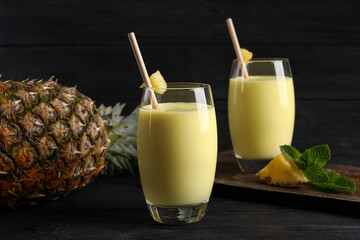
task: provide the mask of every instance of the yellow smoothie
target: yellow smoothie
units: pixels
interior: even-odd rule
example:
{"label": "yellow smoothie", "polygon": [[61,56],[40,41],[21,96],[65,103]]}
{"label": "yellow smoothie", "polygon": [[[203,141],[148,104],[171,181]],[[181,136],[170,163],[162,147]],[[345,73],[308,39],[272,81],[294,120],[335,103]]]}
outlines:
{"label": "yellow smoothie", "polygon": [[202,104],[177,102],[179,103],[163,103],[159,104],[159,109],[155,110],[148,105],[141,108],[139,112],[138,129],[138,160],[142,187],[147,201],[158,206],[184,206],[198,204],[207,201],[211,194],[215,173],[217,157],[217,132],[215,111],[213,107]]}
{"label": "yellow smoothie", "polygon": [[250,80],[243,80],[242,77],[230,79],[229,90],[228,103],[229,125],[234,152],[239,157],[250,160],[266,160],[273,159],[276,155],[280,153],[280,145],[286,144],[290,145],[292,140],[295,115],[295,109],[294,90],[292,78],[285,77],[265,76],[250,76]]}

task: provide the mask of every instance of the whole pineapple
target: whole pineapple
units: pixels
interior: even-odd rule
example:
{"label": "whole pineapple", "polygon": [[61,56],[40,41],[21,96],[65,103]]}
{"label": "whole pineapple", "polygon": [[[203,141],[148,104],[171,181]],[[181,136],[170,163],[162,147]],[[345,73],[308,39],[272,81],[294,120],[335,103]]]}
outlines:
{"label": "whole pineapple", "polygon": [[47,81],[28,80],[23,82],[7,81],[0,81],[0,204],[7,204],[11,206],[21,202],[35,203],[41,196],[54,199],[67,194],[74,189],[82,187],[89,183],[93,175],[99,173],[104,166],[104,161],[108,144],[108,140],[102,119],[92,100],[79,92],[74,88],[66,88],[51,79]]}

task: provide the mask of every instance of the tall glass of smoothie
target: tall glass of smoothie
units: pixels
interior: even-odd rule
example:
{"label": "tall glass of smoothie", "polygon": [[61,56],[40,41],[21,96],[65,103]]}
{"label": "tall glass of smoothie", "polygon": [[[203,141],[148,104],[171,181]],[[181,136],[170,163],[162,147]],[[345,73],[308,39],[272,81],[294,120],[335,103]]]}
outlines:
{"label": "tall glass of smoothie", "polygon": [[[249,61],[241,62],[237,60],[233,61],[231,70],[228,97],[228,112],[230,132],[234,152],[242,172],[257,172],[263,167],[280,152],[279,146],[285,144],[291,144],[293,134],[295,113],[294,86],[289,61],[286,59],[254,59]],[[245,71],[241,70],[246,66],[249,78],[245,76]]]}
{"label": "tall glass of smoothie", "polygon": [[214,181],[217,157],[217,129],[215,112],[210,85],[197,83],[168,83],[166,90],[152,88],[155,92],[158,103],[158,109],[153,109],[149,100],[149,94],[150,88],[144,88],[139,114],[138,125],[138,162],[142,187],[147,205],[151,215],[155,221],[166,224],[184,224],[196,222],[202,219],[208,204]]}

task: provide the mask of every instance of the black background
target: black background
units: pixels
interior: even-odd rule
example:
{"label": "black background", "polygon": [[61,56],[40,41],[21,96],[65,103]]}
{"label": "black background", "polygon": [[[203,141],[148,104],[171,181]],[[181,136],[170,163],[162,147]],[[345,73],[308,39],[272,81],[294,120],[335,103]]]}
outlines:
{"label": "black background", "polygon": [[59,78],[60,83],[67,86],[77,85],[79,90],[95,100],[97,104],[114,104],[119,101],[128,103],[124,113],[129,113],[139,102],[142,91],[137,88],[142,82],[126,33],[133,31],[136,33],[149,73],[160,70],[167,81],[182,81],[205,82],[212,85],[217,111],[220,151],[231,148],[227,119],[227,92],[231,61],[235,56],[225,22],[226,17],[232,17],[242,46],[254,52],[255,57],[285,57],[290,59],[294,79],[296,96],[296,121],[293,145],[301,150],[314,145],[326,143],[330,145],[333,155],[333,162],[360,165],[360,66],[360,5],[358,1],[291,1],[287,0],[217,1],[194,0],[188,1],[107,0],[103,1],[87,0],[64,1],[58,0],[6,1],[0,1],[0,71],[3,75],[3,79],[48,78],[53,75]]}

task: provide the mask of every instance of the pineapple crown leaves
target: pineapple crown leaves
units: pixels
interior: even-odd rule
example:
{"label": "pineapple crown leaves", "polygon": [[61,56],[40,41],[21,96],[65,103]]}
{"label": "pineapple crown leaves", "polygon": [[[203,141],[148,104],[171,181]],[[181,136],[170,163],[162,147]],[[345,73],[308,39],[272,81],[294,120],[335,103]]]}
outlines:
{"label": "pineapple crown leaves", "polygon": [[131,114],[125,117],[121,115],[124,108],[126,104],[117,103],[116,105],[112,106],[105,107],[104,105],[99,106],[98,110],[105,121],[104,123],[107,134],[110,141],[104,169],[102,170],[102,174],[106,174],[113,175],[117,171],[122,173],[128,171],[135,175],[134,170],[137,166],[137,151],[136,147],[137,141],[137,131],[138,107],[133,110]]}

